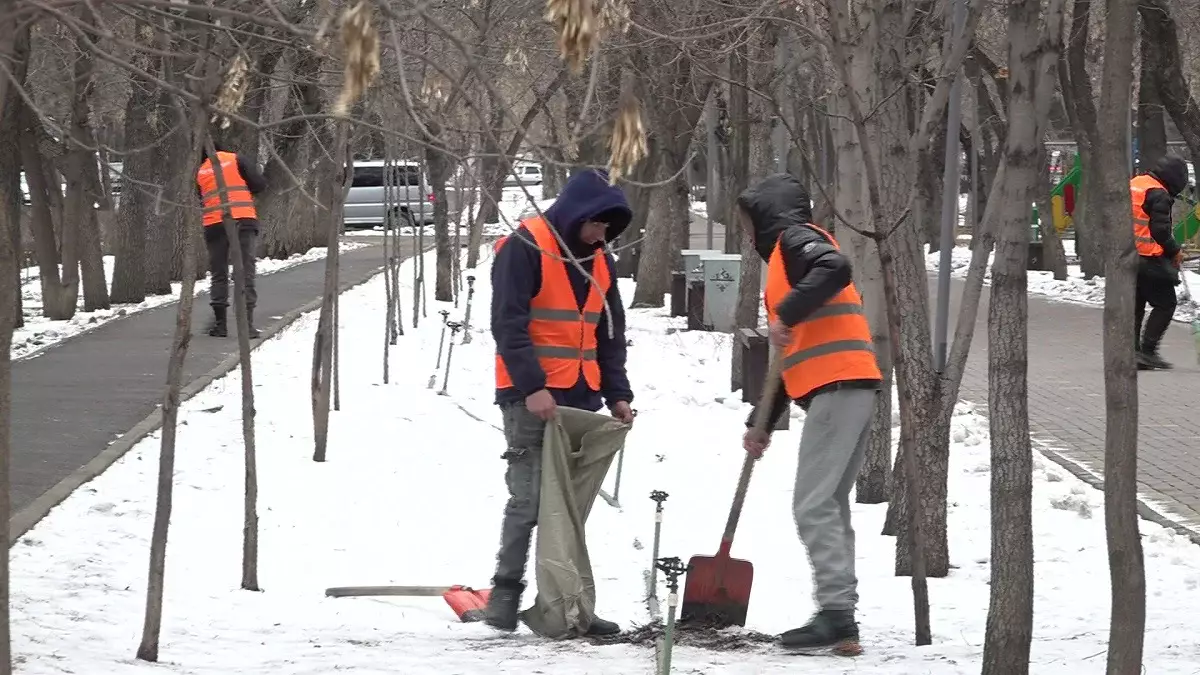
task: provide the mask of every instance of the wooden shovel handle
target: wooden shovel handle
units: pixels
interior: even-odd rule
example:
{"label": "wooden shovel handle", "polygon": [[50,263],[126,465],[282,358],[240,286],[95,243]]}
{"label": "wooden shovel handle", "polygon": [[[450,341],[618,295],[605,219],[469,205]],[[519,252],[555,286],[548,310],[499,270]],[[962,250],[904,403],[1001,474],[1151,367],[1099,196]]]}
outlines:
{"label": "wooden shovel handle", "polygon": [[[771,412],[772,404],[779,389],[782,370],[782,349],[776,348],[772,356],[758,406],[755,411],[753,430],[766,432],[771,424]],[[756,458],[746,452],[721,544],[721,550],[726,556],[731,547],[741,514]]]}

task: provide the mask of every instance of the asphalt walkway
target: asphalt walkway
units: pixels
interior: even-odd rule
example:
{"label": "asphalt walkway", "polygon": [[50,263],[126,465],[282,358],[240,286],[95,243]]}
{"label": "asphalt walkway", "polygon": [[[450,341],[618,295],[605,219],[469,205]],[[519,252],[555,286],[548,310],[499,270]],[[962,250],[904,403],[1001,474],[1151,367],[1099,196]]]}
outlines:
{"label": "asphalt walkway", "polygon": [[[174,331],[177,309],[175,302],[118,319],[54,346],[32,358],[12,363],[11,502],[14,515],[68,476],[98,456],[100,452],[158,408],[164,389],[169,351]],[[256,313],[261,329],[281,322],[284,315],[319,298],[324,287],[324,259],[258,277],[259,304]],[[196,297],[192,339],[185,363],[184,386],[211,371],[238,349],[234,334],[224,340],[208,337],[203,331],[211,316],[207,292]],[[371,240],[371,246],[340,253],[340,283],[349,286],[366,280],[383,266],[381,245]]]}

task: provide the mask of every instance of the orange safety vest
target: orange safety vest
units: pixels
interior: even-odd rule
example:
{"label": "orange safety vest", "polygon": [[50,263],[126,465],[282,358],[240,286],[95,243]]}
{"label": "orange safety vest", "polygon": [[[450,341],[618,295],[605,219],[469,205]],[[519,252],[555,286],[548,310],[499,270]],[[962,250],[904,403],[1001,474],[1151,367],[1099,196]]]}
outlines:
{"label": "orange safety vest", "polygon": [[[596,255],[592,273],[595,283],[590,286],[583,310],[579,309],[560,248],[549,223],[539,217],[524,221],[520,224],[533,235],[534,241],[541,251],[541,280],[539,292],[531,299],[529,330],[534,352],[545,375],[547,388],[568,389],[576,384],[581,372],[590,389],[600,390],[600,371],[597,359],[597,331],[604,305],[604,298],[611,286],[611,273],[605,255]],[[502,358],[498,353],[495,358],[497,389],[511,388],[513,384]],[[505,237],[494,246],[497,251],[509,238]]]}
{"label": "orange safety vest", "polygon": [[[840,381],[882,379],[873,347],[869,324],[864,315],[861,298],[852,282],[792,329],[790,345],[783,350],[782,377],[787,394],[793,399],[801,399],[823,386]],[[787,276],[781,246],[778,241],[769,260],[764,298],[769,320],[774,322],[777,317],[775,308],[792,289]],[[813,225],[809,225],[829,240],[835,248],[839,248],[835,239],[828,233]]]}
{"label": "orange safety vest", "polygon": [[[253,199],[246,182],[238,170],[236,154],[218,150],[217,155],[229,200],[224,204],[232,219],[257,219],[257,214]],[[202,201],[202,222],[205,227],[221,224],[223,207],[211,161],[206,158],[198,170],[196,178]]]}
{"label": "orange safety vest", "polygon": [[1132,209],[1133,229],[1136,249],[1140,256],[1151,257],[1164,255],[1164,249],[1153,239],[1149,226],[1149,216],[1144,209],[1144,202],[1147,191],[1154,189],[1165,189],[1162,183],[1152,176],[1144,174],[1134,177],[1130,182]]}

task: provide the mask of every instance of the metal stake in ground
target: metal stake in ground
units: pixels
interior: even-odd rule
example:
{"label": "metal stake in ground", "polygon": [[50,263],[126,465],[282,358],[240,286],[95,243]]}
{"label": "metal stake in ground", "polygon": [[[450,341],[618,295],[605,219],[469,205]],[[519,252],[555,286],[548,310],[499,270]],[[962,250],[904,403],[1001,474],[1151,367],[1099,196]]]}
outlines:
{"label": "metal stake in ground", "polygon": [[443,319],[443,326],[440,337],[436,363],[434,371],[431,374],[427,384],[427,388],[431,389],[435,386],[437,370],[441,368],[441,361],[445,339],[445,335],[449,312],[448,310],[441,310],[440,313]]}
{"label": "metal stake in ground", "polygon": [[[617,463],[617,467],[612,498],[615,505],[619,508],[619,492],[623,467],[624,445],[622,445],[618,452]],[[638,413],[636,409],[631,411],[635,419]]]}
{"label": "metal stake in ground", "polygon": [[671,658],[674,636],[676,610],[679,603],[679,577],[688,571],[688,566],[684,565],[678,557],[664,557],[656,561],[656,567],[663,572],[667,580],[668,592],[668,605],[667,620],[663,639],[664,643],[662,652],[659,675],[670,675]]}
{"label": "metal stake in ground", "polygon": [[469,274],[465,277],[468,285],[468,290],[463,322],[464,336],[462,343],[465,344],[470,343],[471,339],[470,328],[471,309],[474,292],[475,275]]}
{"label": "metal stake in ground", "polygon": [[446,361],[442,387],[438,394],[442,396],[448,395],[447,391],[448,381],[448,377],[450,370],[454,344],[454,340],[458,331],[462,328],[462,324],[458,322],[447,322],[446,326],[450,327],[451,335]]}
{"label": "metal stake in ground", "polygon": [[654,533],[652,548],[652,562],[650,568],[647,599],[653,616],[657,613],[657,586],[658,558],[660,543],[661,526],[663,515],[663,506],[668,496],[666,492],[655,490],[650,493],[650,499],[656,503]]}

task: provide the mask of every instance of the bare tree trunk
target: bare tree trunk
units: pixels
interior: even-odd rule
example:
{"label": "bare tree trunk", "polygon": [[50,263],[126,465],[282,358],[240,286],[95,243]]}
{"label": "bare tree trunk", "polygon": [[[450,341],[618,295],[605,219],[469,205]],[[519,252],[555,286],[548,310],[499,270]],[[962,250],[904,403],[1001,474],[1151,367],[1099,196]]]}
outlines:
{"label": "bare tree trunk", "polygon": [[[243,551],[241,588],[245,590],[260,591],[257,575],[258,550],[257,483],[256,451],[254,427],[255,416],[251,354],[248,331],[249,325],[245,289],[245,270],[243,266],[238,224],[231,216],[229,210],[222,210],[223,225],[229,244],[234,273],[235,318],[238,336],[242,392],[242,427],[245,453]],[[213,171],[222,203],[230,202],[222,171]],[[216,157],[216,150],[206,128],[204,128],[206,156]]]}
{"label": "bare tree trunk", "polygon": [[[669,275],[670,269],[672,230],[671,184],[652,188],[650,195],[650,211],[644,238],[641,243],[637,271],[637,284],[630,307],[663,307],[668,283],[662,278]],[[655,181],[664,181],[675,172],[668,159],[670,153],[662,152],[654,158],[658,168],[655,174]]]}
{"label": "bare tree trunk", "polygon": [[[734,183],[728,210],[721,215],[726,228],[726,238],[736,237],[740,245],[738,251],[741,257],[739,280],[735,311],[735,325],[739,328],[756,328],[759,323],[762,261],[754,245],[753,238],[746,235],[742,225],[743,217],[737,199],[750,184],[752,150],[759,138],[755,138],[755,125],[751,125],[748,86],[752,86],[747,40],[743,40],[730,54],[730,90],[731,108],[739,113],[733,118],[732,161],[731,172]],[[742,348],[739,340],[732,340],[731,372],[734,382],[742,380]],[[709,217],[718,215],[709,211]]]}
{"label": "bare tree trunk", "polygon": [[[94,146],[90,120],[91,102],[94,86],[94,71],[89,37],[81,31],[76,38],[71,116],[68,158],[67,187],[72,221],[69,226],[77,231],[85,311],[107,309],[110,305],[98,224],[95,214],[95,205],[99,197],[94,190],[99,185],[95,152],[89,149]],[[89,5],[81,9],[82,23],[86,26],[95,26],[95,16]]]}
{"label": "bare tree trunk", "polygon": [[[1137,111],[1138,166],[1140,171],[1147,171],[1161,158],[1167,154],[1167,138],[1164,111],[1157,89],[1156,50],[1170,48],[1157,43],[1150,29],[1154,24],[1154,19],[1142,21],[1140,45],[1141,64],[1139,77]],[[1139,8],[1143,14],[1151,10],[1139,4]]]}
{"label": "bare tree trunk", "polygon": [[434,198],[433,210],[436,258],[435,269],[435,301],[450,301],[454,299],[453,286],[453,253],[449,230],[447,192],[447,182],[452,170],[449,156],[437,147],[441,140],[429,139],[425,149],[425,156],[427,172]]}
{"label": "bare tree trunk", "polygon": [[[1005,216],[997,230],[988,315],[988,414],[991,439],[991,518],[990,597],[983,656],[983,675],[1020,675],[1028,672],[1033,623],[1032,449],[1029,434],[1028,383],[1028,324],[1027,261],[1030,232],[1027,207],[1037,192],[1041,140],[1034,97],[1040,51],[1038,26],[1042,0],[1019,0],[1008,5],[1009,74],[1009,97],[1006,159],[1010,176],[1001,195]],[[1061,18],[1061,0],[1055,0]]]}
{"label": "bare tree trunk", "polygon": [[350,152],[348,144],[348,121],[337,121],[336,138],[333,147],[335,151],[337,183],[341,188],[333,194],[328,227],[327,251],[324,288],[318,326],[314,340],[311,391],[315,446],[313,460],[317,462],[325,462],[330,405],[332,365],[333,333],[336,329],[333,316],[338,284],[339,240],[342,222],[342,209],[346,187],[350,184],[351,176]]}
{"label": "bare tree trunk", "polygon": [[[146,603],[142,636],[137,652],[138,659],[157,663],[162,620],[167,542],[172,508],[177,426],[183,373],[191,336],[191,328],[194,300],[195,264],[189,264],[197,257],[195,241],[185,237],[183,273],[173,341],[168,361],[167,379],[162,402],[162,427],[155,515],[151,540]],[[207,141],[205,111],[197,104],[191,106],[189,115],[181,98],[169,102],[181,132],[190,117],[192,121],[189,137],[192,156],[199,156]],[[198,59],[190,74],[201,82],[214,62],[211,58]],[[227,198],[222,176],[216,172],[222,198]],[[160,108],[159,113],[166,114],[167,110]],[[186,229],[186,223],[176,226]]]}
{"label": "bare tree trunk", "polygon": [[478,265],[482,245],[483,223],[477,213],[477,207],[481,201],[478,161],[473,161],[469,166],[467,179],[468,190],[466,220],[468,224],[468,248],[466,265],[468,269],[475,269]]}
{"label": "bare tree trunk", "polygon": [[1144,39],[1147,43],[1147,49],[1143,50],[1143,65],[1148,55],[1155,82],[1154,93],[1170,116],[1183,137],[1193,161],[1200,161],[1200,107],[1192,95],[1183,71],[1184,60],[1176,26],[1167,2],[1160,0],[1139,0],[1137,5],[1142,21]]}
{"label": "bare tree trunk", "polygon": [[[192,333],[191,326],[195,292],[195,275],[185,273],[196,266],[185,264],[168,367],[167,380],[161,407],[162,423],[156,506],[151,542],[146,604],[142,637],[137,652],[137,659],[157,663],[162,620],[167,541],[172,509],[177,426],[183,371]],[[192,262],[196,257],[196,248],[191,239],[185,237],[185,261]]]}
{"label": "bare tree trunk", "polygon": [[[143,301],[146,295],[147,222],[151,217],[154,199],[151,188],[143,183],[149,183],[156,173],[153,149],[134,150],[125,156],[122,169],[125,179],[117,215],[112,290],[112,301],[119,303],[135,303]],[[153,119],[147,112],[153,110],[157,99],[155,87],[145,82],[130,78],[131,92],[125,107],[124,126],[125,146],[137,149],[150,144],[154,138]],[[184,274],[185,279],[194,275]]]}
{"label": "bare tree trunk", "polygon": [[[11,425],[12,404],[11,359],[12,335],[17,315],[8,311],[0,311],[0,522],[8,523],[11,516],[10,493]],[[0,307],[13,307],[20,292],[18,277],[5,271],[20,268],[21,253],[11,247],[14,230],[19,230],[20,221],[12,219],[10,209],[0,207]],[[0,556],[0,675],[10,675],[12,671],[9,600],[10,591],[9,554],[7,548]],[[0,58],[10,64],[17,49],[16,21],[0,22]],[[8,77],[0,79],[0,119],[12,120],[12,111],[5,108],[15,105],[10,97]],[[0,0],[0,13],[13,12],[16,3],[11,0]],[[15,155],[8,154],[8,161],[15,165]]]}
{"label": "bare tree trunk", "polygon": [[1130,0],[1108,0],[1101,88],[1098,165],[1104,190],[1093,202],[1102,213],[1106,258],[1106,283],[1103,342],[1106,404],[1105,468],[1105,520],[1112,590],[1107,675],[1123,675],[1142,671],[1146,604],[1146,581],[1137,510],[1138,385],[1134,362],[1134,295],[1137,260],[1129,218],[1128,159],[1125,132],[1133,76],[1131,67],[1135,39],[1136,5]]}
{"label": "bare tree trunk", "polygon": [[[1104,274],[1103,257],[1101,243],[1103,238],[1098,215],[1100,194],[1103,188],[1098,179],[1099,173],[1093,150],[1098,143],[1097,113],[1092,86],[1086,67],[1092,0],[1073,0],[1069,38],[1064,63],[1060,61],[1059,72],[1067,108],[1080,156],[1083,173],[1076,201],[1076,214],[1073,218],[1077,253],[1080,259],[1081,271],[1085,279]],[[1120,138],[1127,137],[1123,131]]]}
{"label": "bare tree trunk", "polygon": [[53,320],[66,320],[74,315],[77,296],[61,283],[58,247],[49,194],[51,187],[47,183],[42,156],[37,146],[33,125],[39,124],[31,111],[22,103],[20,114],[24,126],[20,139],[21,156],[25,171],[30,200],[31,227],[39,269],[39,274],[43,303],[43,315]]}

